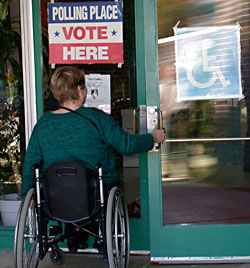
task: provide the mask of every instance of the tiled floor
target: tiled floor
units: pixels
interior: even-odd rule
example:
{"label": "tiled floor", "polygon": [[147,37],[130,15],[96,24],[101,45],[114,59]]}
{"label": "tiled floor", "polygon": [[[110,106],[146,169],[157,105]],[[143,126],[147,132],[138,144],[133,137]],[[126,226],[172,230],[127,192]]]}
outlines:
{"label": "tiled floor", "polygon": [[[57,266],[51,263],[49,256],[49,254],[47,254],[44,260],[39,264],[38,268],[53,268],[57,267],[68,268],[108,268],[108,262],[103,260],[101,255],[95,254],[80,254],[74,255],[70,254],[66,254],[65,263],[61,266]],[[187,265],[183,264],[177,265],[167,265],[151,264],[148,256],[131,256],[130,264],[129,268],[148,268],[152,267],[165,268],[250,268],[250,264],[193,264]],[[13,259],[13,251],[0,251],[0,268],[14,268]]]}

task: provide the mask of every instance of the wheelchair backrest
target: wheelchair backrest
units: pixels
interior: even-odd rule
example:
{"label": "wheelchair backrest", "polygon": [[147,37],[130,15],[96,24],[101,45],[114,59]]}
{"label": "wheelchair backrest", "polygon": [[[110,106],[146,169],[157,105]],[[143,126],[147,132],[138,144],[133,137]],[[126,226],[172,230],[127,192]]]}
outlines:
{"label": "wheelchair backrest", "polygon": [[87,219],[91,216],[96,205],[96,201],[98,180],[98,175],[77,162],[71,161],[59,161],[50,166],[45,172],[42,177],[44,186],[45,207],[50,218],[66,222],[76,222]]}

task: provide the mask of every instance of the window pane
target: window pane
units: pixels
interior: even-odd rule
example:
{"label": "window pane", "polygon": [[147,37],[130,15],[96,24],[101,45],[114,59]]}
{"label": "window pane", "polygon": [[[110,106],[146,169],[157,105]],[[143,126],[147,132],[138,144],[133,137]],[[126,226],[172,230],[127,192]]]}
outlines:
{"label": "window pane", "polygon": [[249,97],[250,79],[249,81],[250,46],[249,38],[250,12],[249,1],[244,0],[232,1],[198,1],[190,0],[184,1],[158,0],[158,25],[159,39],[174,36],[173,27],[180,21],[177,27],[201,27],[233,25],[237,22],[241,25],[241,70],[244,99],[208,99],[177,102],[176,69],[176,56],[174,38],[170,41],[159,45],[159,79],[160,105],[163,112],[163,123],[167,133],[165,142],[162,149],[162,180],[163,220],[164,224],[193,224],[250,223],[250,213],[248,208],[250,188],[250,143],[247,139],[249,135],[249,112],[250,106]]}
{"label": "window pane", "polygon": [[[14,226],[16,221],[15,214],[10,212],[7,207],[5,199],[17,200],[20,199],[19,195],[20,189],[22,165],[24,158],[25,151],[24,114],[24,110],[22,80],[21,42],[20,31],[19,2],[18,0],[12,0],[9,6],[7,5],[1,4],[1,11],[0,26],[1,30],[0,37],[0,56],[1,54],[0,63],[0,196],[1,210],[5,211],[0,213],[0,225]],[[17,203],[16,209],[17,211],[20,203],[11,201],[12,204]]]}

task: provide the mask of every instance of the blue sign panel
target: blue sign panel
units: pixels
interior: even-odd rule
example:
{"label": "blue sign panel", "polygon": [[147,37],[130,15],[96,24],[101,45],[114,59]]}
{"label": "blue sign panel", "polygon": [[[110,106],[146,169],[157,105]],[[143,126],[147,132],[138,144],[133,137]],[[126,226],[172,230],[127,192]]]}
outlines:
{"label": "blue sign panel", "polygon": [[83,23],[96,22],[122,22],[122,2],[78,2],[74,3],[48,3],[49,19],[49,23],[70,23],[74,22],[75,23],[79,22]]}
{"label": "blue sign panel", "polygon": [[241,76],[240,67],[240,29],[239,24],[235,26],[207,27],[195,28],[174,28],[176,38],[175,42],[176,56],[177,93],[177,101],[191,100],[208,99],[242,98]]}

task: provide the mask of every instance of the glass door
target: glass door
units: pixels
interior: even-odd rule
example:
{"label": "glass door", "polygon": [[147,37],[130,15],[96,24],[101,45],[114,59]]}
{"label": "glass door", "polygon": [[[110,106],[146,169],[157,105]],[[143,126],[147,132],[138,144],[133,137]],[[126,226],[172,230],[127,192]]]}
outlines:
{"label": "glass door", "polygon": [[[123,1],[123,35],[124,41],[123,45],[124,55],[124,60],[123,64],[85,64],[77,65],[77,67],[83,69],[86,75],[110,75],[110,93],[111,97],[110,102],[110,115],[123,129],[134,135],[137,131],[137,121],[134,115],[134,111],[137,105],[137,95],[136,74],[135,70],[137,66],[135,55],[134,7],[134,1]],[[139,158],[146,157],[137,155],[129,156],[122,156],[115,152],[116,160],[116,167],[121,179],[121,189],[126,198],[130,220],[131,246],[131,250],[148,252],[149,248],[149,231],[147,197],[147,186],[143,180],[142,176],[146,177],[141,170]],[[57,109],[58,104],[50,91],[49,84],[49,79],[55,69],[59,66],[50,65],[48,61],[49,50],[48,41],[48,6],[49,0],[41,0],[41,21],[43,45],[42,49],[43,53],[43,103],[45,111]],[[99,93],[99,98],[92,93],[94,88],[90,83],[86,83],[88,94],[89,104],[91,108],[91,100],[95,104],[95,99],[99,105],[102,101],[102,96],[108,92]],[[66,1],[54,1],[57,2],[83,2],[78,0],[68,0]],[[88,243],[89,247],[93,245],[94,241],[91,237]],[[90,0],[84,2],[94,2]],[[103,88],[99,90],[107,90]],[[100,0],[95,1],[100,2]]]}
{"label": "glass door", "polygon": [[[152,25],[144,35],[145,47],[145,62],[150,61],[152,65],[147,65],[146,85],[146,105],[157,105],[163,111],[163,124],[166,130],[166,139],[160,151],[148,153],[148,172],[151,261],[156,262],[176,263],[189,262],[241,262],[250,260],[249,244],[250,232],[250,212],[248,204],[250,200],[249,137],[248,117],[249,111],[248,82],[249,56],[249,31],[248,24],[250,20],[248,1],[236,1],[239,8],[236,13],[231,1],[150,1],[143,1],[144,14],[155,14],[146,18],[143,23]],[[176,98],[178,93],[176,74],[176,52],[173,28],[179,21],[179,27],[191,27],[235,25],[236,20],[241,26],[241,79],[243,86],[243,98],[194,98],[177,102]],[[185,55],[189,56],[192,50],[188,50]],[[165,42],[156,42],[165,38]],[[154,60],[158,65],[154,65]]]}

